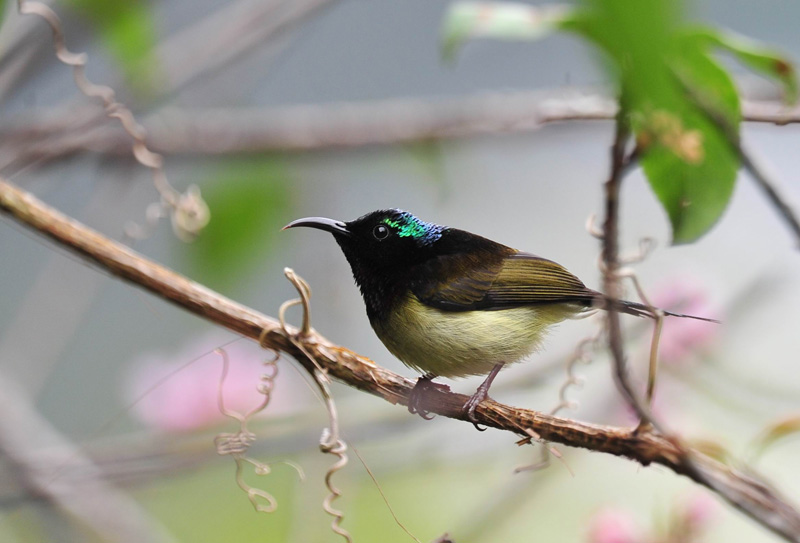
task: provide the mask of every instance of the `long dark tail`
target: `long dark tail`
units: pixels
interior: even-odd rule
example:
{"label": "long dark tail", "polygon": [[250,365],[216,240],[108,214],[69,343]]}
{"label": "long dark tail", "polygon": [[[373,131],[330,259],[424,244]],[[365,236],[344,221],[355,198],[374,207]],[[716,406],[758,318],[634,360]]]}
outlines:
{"label": "long dark tail", "polygon": [[604,297],[595,300],[595,307],[606,307],[611,303],[620,312],[640,317],[655,318],[658,311],[668,316],[691,319],[721,324],[719,320],[698,316],[676,313],[652,307],[639,303],[620,300],[611,300]]}

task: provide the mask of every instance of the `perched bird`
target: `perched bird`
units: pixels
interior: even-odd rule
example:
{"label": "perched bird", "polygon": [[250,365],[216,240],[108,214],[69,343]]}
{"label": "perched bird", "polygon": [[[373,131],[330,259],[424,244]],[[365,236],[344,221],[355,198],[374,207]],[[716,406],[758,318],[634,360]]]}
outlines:
{"label": "perched bird", "polygon": [[[349,263],[356,283],[361,290],[370,324],[387,349],[406,365],[422,373],[409,399],[408,410],[428,418],[420,403],[424,390],[436,385],[430,382],[437,377],[450,378],[489,374],[463,408],[474,423],[474,410],[487,396],[493,380],[504,366],[519,361],[539,348],[549,326],[591,309],[608,307],[610,301],[600,293],[586,287],[579,279],[557,263],[501,244],[469,232],[422,221],[410,213],[396,209],[374,211],[348,223],[316,216],[295,220],[283,228],[311,227],[332,233]],[[654,316],[653,308],[633,302],[613,301],[619,311],[638,316]],[[664,311],[668,315],[690,317]]]}

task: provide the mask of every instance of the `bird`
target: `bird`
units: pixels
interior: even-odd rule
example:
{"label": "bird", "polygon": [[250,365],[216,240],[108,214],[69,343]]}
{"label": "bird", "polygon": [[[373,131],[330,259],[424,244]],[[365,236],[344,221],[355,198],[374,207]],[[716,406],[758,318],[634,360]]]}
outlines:
{"label": "bird", "polygon": [[[380,209],[348,222],[321,217],[295,219],[283,228],[310,227],[331,233],[343,252],[362,295],[368,319],[375,333],[390,352],[408,367],[421,373],[408,399],[408,410],[429,420],[429,413],[422,406],[423,397],[431,387],[444,387],[432,379],[486,375],[485,379],[464,406],[465,415],[478,427],[474,410],[487,398],[492,383],[501,369],[539,350],[549,327],[595,309],[607,309],[612,303],[618,311],[640,317],[655,316],[654,308],[635,302],[609,299],[599,292],[591,289],[563,266],[551,260],[518,250],[467,231],[424,221],[409,212],[398,209]],[[666,315],[717,322],[709,319],[660,310]]]}

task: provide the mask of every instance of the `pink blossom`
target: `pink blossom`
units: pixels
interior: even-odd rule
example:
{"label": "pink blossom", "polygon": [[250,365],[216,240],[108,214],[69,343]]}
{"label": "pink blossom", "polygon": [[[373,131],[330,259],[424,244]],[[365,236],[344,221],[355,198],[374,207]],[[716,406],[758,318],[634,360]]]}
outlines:
{"label": "pink blossom", "polygon": [[695,529],[706,527],[719,513],[720,509],[719,505],[709,493],[705,492],[697,492],[690,495],[683,505],[683,514],[687,523]]}
{"label": "pink blossom", "polygon": [[[160,431],[190,431],[220,424],[229,420],[219,411],[218,394],[223,364],[221,356],[212,351],[226,342],[224,338],[207,336],[186,344],[175,353],[157,352],[146,353],[133,362],[126,384],[126,401],[132,408],[132,414],[147,426]],[[223,386],[224,405],[229,410],[245,413],[258,406],[264,398],[258,391],[261,375],[266,372],[261,362],[273,356],[242,339],[223,347],[229,358],[228,373]],[[291,391],[283,391],[282,388],[297,388],[297,374],[283,371],[277,380],[270,404],[266,411],[270,413],[291,409]],[[287,368],[286,362],[278,362],[281,371]],[[299,401],[292,405],[302,405]]]}
{"label": "pink blossom", "polygon": [[588,537],[587,541],[590,543],[641,543],[642,539],[642,535],[631,513],[617,508],[607,507],[599,511],[590,519],[589,526]]}
{"label": "pink blossom", "polygon": [[597,512],[590,520],[587,541],[589,543],[643,543],[659,541],[672,541],[691,542],[698,541],[712,519],[718,514],[719,506],[708,492],[693,492],[677,501],[677,513],[670,517],[670,523],[667,527],[666,536],[654,527],[643,529],[637,525],[631,512],[615,507],[606,507]]}

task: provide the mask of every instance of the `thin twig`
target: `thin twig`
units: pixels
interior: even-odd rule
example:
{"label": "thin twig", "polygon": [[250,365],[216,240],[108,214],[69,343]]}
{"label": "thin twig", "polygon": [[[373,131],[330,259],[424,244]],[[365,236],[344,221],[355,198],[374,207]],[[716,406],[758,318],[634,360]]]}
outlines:
{"label": "thin twig", "polygon": [[[288,325],[284,328],[275,320],[246,307],[153,262],[65,216],[19,188],[0,180],[0,211],[75,252],[100,269],[136,285],[201,317],[266,345],[293,357],[309,371],[315,371],[318,364],[330,377],[396,404],[405,404],[415,382],[375,365],[368,359],[327,340],[312,329],[304,336]],[[507,431],[524,438],[533,431],[543,440],[629,458],[646,466],[655,462],[709,487],[756,521],[789,541],[800,542],[800,513],[775,490],[751,472],[744,473],[701,454],[693,453],[693,469],[687,467],[681,450],[673,441],[655,432],[634,432],[629,429],[593,424],[562,418],[485,400],[474,413],[480,424]],[[433,412],[446,417],[470,422],[462,410],[467,396],[437,390],[432,392],[427,407]],[[301,342],[303,349],[299,349],[295,342]]]}
{"label": "thin twig", "polygon": [[[621,299],[619,280],[619,203],[621,182],[625,171],[633,161],[628,157],[626,148],[631,134],[624,106],[619,109],[616,120],[616,128],[614,141],[611,151],[611,173],[605,184],[605,219],[603,227],[602,246],[603,282],[605,295],[613,300]],[[614,304],[608,304],[606,315],[608,334],[608,342],[614,364],[616,383],[643,423],[652,423],[648,410],[639,399],[632,386],[624,354],[619,313]]]}
{"label": "thin twig", "polygon": [[398,517],[374,474],[362,456],[354,446],[353,451],[371,480],[392,517],[396,525],[400,528],[412,539],[418,543],[422,543],[402,522]]}
{"label": "thin twig", "polygon": [[800,244],[800,221],[795,211],[784,196],[782,196],[778,188],[779,183],[766,173],[765,168],[759,164],[751,152],[746,151],[740,142],[738,146],[738,152],[743,166],[750,174],[752,178],[756,183],[764,192],[779,214],[789,226]]}

